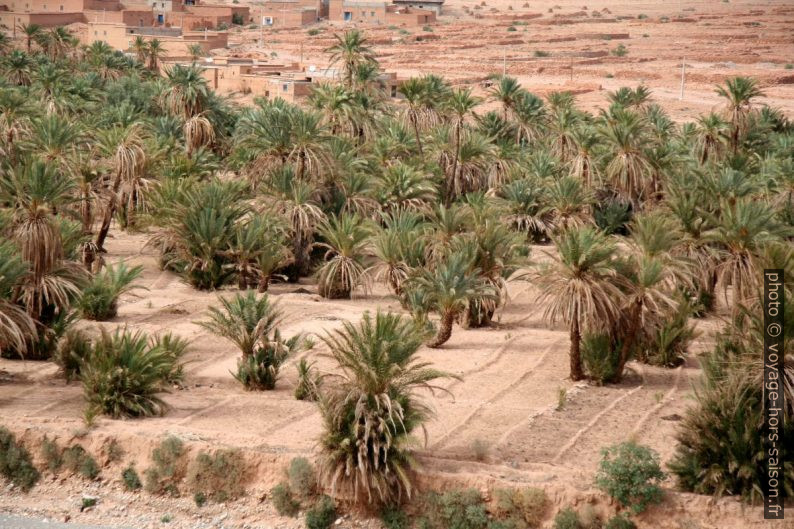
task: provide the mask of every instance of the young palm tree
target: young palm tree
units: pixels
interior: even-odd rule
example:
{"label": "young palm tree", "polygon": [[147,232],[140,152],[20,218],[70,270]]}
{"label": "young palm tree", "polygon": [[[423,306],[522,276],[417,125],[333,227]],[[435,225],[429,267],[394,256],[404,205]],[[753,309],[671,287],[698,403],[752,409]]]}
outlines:
{"label": "young palm tree", "polygon": [[545,304],[544,317],[551,325],[560,320],[570,326],[570,379],[577,381],[584,378],[580,349],[583,330],[595,330],[609,328],[619,315],[622,294],[618,286],[620,282],[615,267],[616,244],[610,238],[591,226],[567,228],[553,238],[557,251],[557,255],[550,255],[552,261],[538,268],[533,275],[540,287],[538,301]]}
{"label": "young palm tree", "polygon": [[31,82],[34,63],[30,55],[20,50],[12,50],[0,63],[3,71],[11,82],[18,86],[29,86]]}
{"label": "young palm tree", "polygon": [[401,162],[388,166],[376,177],[375,186],[375,195],[384,212],[394,212],[402,210],[423,210],[436,197],[436,190],[426,174],[411,166]]}
{"label": "young palm tree", "polygon": [[422,142],[420,134],[420,124],[422,121],[422,102],[427,87],[423,79],[413,77],[400,84],[399,91],[405,99],[406,105],[404,115],[406,120],[411,126],[414,132],[417,148],[420,156],[423,156]]}
{"label": "young palm tree", "polygon": [[518,81],[515,78],[507,76],[501,76],[498,81],[491,89],[491,99],[502,104],[503,112],[503,117],[506,121],[509,116],[524,97],[525,92]]}
{"label": "young palm tree", "polygon": [[160,39],[155,38],[148,42],[148,66],[149,70],[154,71],[158,70],[162,59],[166,53],[165,47]]}
{"label": "young palm tree", "polygon": [[422,291],[431,310],[438,312],[440,316],[440,323],[437,334],[426,344],[433,349],[439,347],[448,341],[451,336],[453,323],[463,314],[467,312],[470,303],[497,299],[497,295],[492,286],[488,284],[482,276],[480,270],[472,266],[473,256],[463,253],[449,253],[444,260],[435,263],[433,269],[423,269],[418,277],[412,280],[409,288]]}
{"label": "young palm tree", "polygon": [[753,99],[764,96],[754,79],[743,77],[735,77],[726,80],[725,86],[716,88],[716,93],[725,99],[724,115],[732,127],[730,138],[730,145],[735,154],[738,150],[742,135],[746,132],[749,124],[749,119],[752,109]]}
{"label": "young palm tree", "polygon": [[516,128],[516,142],[520,144],[531,144],[540,139],[545,131],[546,123],[546,110],[542,99],[528,92],[523,92],[514,103],[513,111]]}
{"label": "young palm tree", "polygon": [[512,181],[501,188],[498,195],[504,202],[505,219],[513,229],[525,233],[528,240],[535,242],[541,242],[547,240],[554,226],[552,215],[543,183],[535,179],[526,178]]}
{"label": "young palm tree", "polygon": [[191,63],[194,64],[204,55],[203,47],[198,43],[197,43],[187,45],[187,52],[191,59]]}
{"label": "young palm tree", "polygon": [[109,265],[100,272],[92,277],[84,289],[77,304],[84,318],[97,321],[104,321],[114,318],[117,314],[117,308],[118,298],[123,294],[140,287],[132,283],[140,276],[143,270],[143,266],[136,266],[129,269],[123,261],[115,266]]}
{"label": "young palm tree", "polygon": [[14,291],[23,280],[29,269],[27,263],[20,257],[16,246],[9,241],[2,241],[0,245],[0,351],[12,350],[20,352],[27,350],[27,344],[35,339],[36,333],[35,321],[13,300]]}
{"label": "young palm tree", "polygon": [[591,221],[590,207],[594,200],[592,192],[582,184],[580,180],[571,176],[564,176],[552,184],[547,191],[547,204],[553,218],[553,223],[557,230],[574,226],[581,226]]}
{"label": "young palm tree", "polygon": [[600,137],[605,147],[607,163],[604,171],[604,175],[614,188],[620,191],[629,199],[638,204],[646,194],[650,187],[651,168],[644,150],[648,142],[645,123],[639,114],[628,111],[616,110],[611,117],[607,117],[599,131]]}
{"label": "young palm tree", "polygon": [[330,350],[329,355],[339,367],[339,374],[327,377],[331,388],[323,392],[319,407],[326,427],[321,439],[321,478],[334,494],[362,504],[379,506],[395,504],[412,496],[415,488],[413,474],[415,463],[409,448],[415,442],[411,435],[431,417],[431,410],[418,396],[419,391],[436,391],[435,380],[452,377],[419,360],[416,355],[423,337],[411,321],[394,314],[378,312],[374,318],[366,312],[358,326],[345,321],[343,329],[335,331],[323,339]]}
{"label": "young palm tree", "polygon": [[461,144],[461,132],[465,121],[468,116],[481,101],[480,98],[473,96],[470,88],[454,90],[450,93],[444,104],[445,107],[451,118],[453,131],[453,140],[454,144],[453,157],[450,173],[453,179],[457,173]]}
{"label": "young palm tree", "polygon": [[321,117],[317,113],[298,110],[290,115],[291,133],[291,149],[288,155],[288,160],[295,164],[295,178],[300,181],[310,176],[318,176],[329,163],[329,154],[327,146],[328,137],[321,123]]}
{"label": "young palm tree", "polygon": [[694,151],[702,165],[711,159],[718,158],[723,154],[728,126],[721,118],[718,114],[712,112],[706,116],[700,116],[697,121],[696,140],[694,147]]}
{"label": "young palm tree", "polygon": [[324,257],[325,262],[318,272],[318,288],[320,296],[331,299],[350,299],[354,290],[359,287],[363,287],[365,293],[369,290],[370,280],[366,271],[365,260],[368,254],[370,243],[369,238],[371,231],[357,215],[342,215],[322,223],[317,230],[325,242],[318,244],[327,250]]}
{"label": "young palm tree", "polygon": [[131,50],[135,53],[137,62],[141,65],[144,66],[146,62],[149,51],[149,44],[141,35],[136,36],[131,45]]}
{"label": "young palm tree", "polygon": [[26,43],[26,50],[29,55],[31,51],[32,42],[36,40],[43,32],[43,29],[40,25],[33,23],[29,24],[23,24],[18,26],[18,28],[24,36]]}
{"label": "young palm tree", "polygon": [[259,298],[254,292],[250,291],[244,294],[237,294],[230,300],[219,296],[220,307],[213,306],[209,307],[209,320],[198,323],[205,329],[234,343],[241,351],[242,357],[238,362],[238,370],[235,376],[248,390],[270,390],[275,388],[281,366],[287,358],[301,347],[302,339],[299,334],[284,341],[277,327],[282,322],[282,315],[276,303],[271,302],[266,293]]}
{"label": "young palm tree", "polygon": [[357,29],[353,29],[345,32],[342,36],[335,34],[334,37],[336,42],[325,51],[330,54],[330,65],[341,63],[343,78],[345,86],[349,89],[353,89],[353,79],[357,68],[363,64],[374,61],[374,56],[371,49],[368,45],[363,33]]}
{"label": "young palm tree", "polygon": [[114,215],[119,202],[117,196],[123,182],[132,180],[138,177],[145,166],[146,156],[143,143],[143,132],[140,124],[134,124],[126,127],[115,127],[105,130],[99,137],[98,145],[101,155],[112,168],[114,175],[110,186],[102,224],[97,236],[95,244],[98,249],[102,250]]}

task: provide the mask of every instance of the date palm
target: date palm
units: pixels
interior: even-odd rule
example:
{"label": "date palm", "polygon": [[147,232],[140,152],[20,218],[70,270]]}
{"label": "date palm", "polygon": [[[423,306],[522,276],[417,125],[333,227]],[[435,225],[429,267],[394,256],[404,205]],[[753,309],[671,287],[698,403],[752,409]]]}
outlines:
{"label": "date palm", "polygon": [[718,159],[723,154],[726,140],[726,134],[728,130],[728,124],[722,120],[718,114],[711,113],[705,116],[700,116],[697,120],[694,150],[701,164],[705,164],[708,160]]}
{"label": "date palm", "polygon": [[403,113],[404,118],[410,125],[413,130],[415,137],[416,145],[420,156],[424,155],[420,130],[423,110],[422,105],[424,94],[427,89],[425,82],[421,78],[413,77],[400,84],[399,91],[403,96],[406,103],[406,107]]}
{"label": "date palm", "polygon": [[717,86],[716,93],[725,99],[724,116],[731,125],[730,144],[734,154],[738,149],[742,135],[746,133],[749,123],[749,118],[752,110],[753,100],[764,95],[754,79],[746,77],[737,76],[726,80],[724,86]]}
{"label": "date palm", "polygon": [[330,65],[341,64],[344,85],[349,89],[353,89],[353,81],[356,69],[363,64],[374,61],[374,55],[371,50],[363,33],[357,29],[353,29],[345,32],[342,36],[334,34],[335,43],[324,51],[330,55]]}
{"label": "date palm", "polygon": [[132,42],[131,46],[131,50],[135,53],[136,59],[139,64],[143,66],[146,64],[147,57],[149,52],[149,44],[142,36],[138,35]]}
{"label": "date palm", "polygon": [[561,321],[569,325],[570,339],[570,379],[577,381],[584,378],[581,357],[581,337],[583,332],[609,328],[616,320],[620,312],[622,293],[619,288],[620,280],[615,267],[616,243],[611,239],[592,226],[580,226],[565,229],[552,238],[558,253],[549,255],[551,262],[542,265],[532,274],[540,289],[538,301],[545,305],[543,316],[551,324]]}
{"label": "date palm", "polygon": [[13,301],[14,290],[21,284],[29,270],[29,266],[21,257],[16,246],[10,241],[1,241],[0,246],[0,353],[7,351],[25,351],[29,342],[34,340],[36,333],[35,321],[31,318],[23,308]]}
{"label": "date palm", "polygon": [[429,363],[420,361],[416,354],[422,339],[413,322],[398,315],[378,312],[374,317],[366,313],[358,324],[345,322],[342,329],[334,331],[323,339],[329,348],[329,355],[338,367],[337,373],[326,378],[320,402],[320,411],[325,425],[321,440],[321,479],[334,495],[365,505],[382,506],[410,499],[415,490],[413,474],[416,464],[409,447],[416,442],[412,436],[432,416],[432,411],[418,394],[442,389],[434,385],[434,381],[453,376],[431,367]]}
{"label": "date palm", "polygon": [[301,180],[321,174],[329,162],[329,153],[327,145],[328,137],[322,124],[320,114],[301,110],[297,110],[290,115],[291,135],[291,148],[287,159],[295,165],[295,178]]}
{"label": "date palm", "polygon": [[158,71],[162,58],[166,55],[166,50],[164,44],[158,38],[154,38],[149,41],[147,54],[148,58],[148,67],[150,71]]}
{"label": "date palm", "polygon": [[516,128],[516,142],[520,144],[532,144],[541,138],[545,131],[547,114],[542,99],[528,92],[525,92],[517,98],[514,104],[513,111]]}
{"label": "date palm", "polygon": [[480,104],[481,99],[473,95],[470,88],[452,90],[444,102],[444,106],[451,119],[452,124],[453,142],[453,158],[450,170],[453,179],[457,172],[461,145],[461,134],[466,119],[472,112],[475,107]]}
{"label": "date palm", "polygon": [[324,262],[318,272],[318,288],[320,296],[331,299],[350,299],[355,289],[362,287],[365,293],[369,290],[370,282],[365,262],[368,256],[370,244],[369,238],[371,231],[367,225],[356,215],[343,214],[339,217],[331,218],[319,225],[318,232],[324,242],[317,245],[325,249]]}
{"label": "date palm", "polygon": [[505,219],[513,229],[525,233],[528,240],[537,242],[546,241],[554,225],[552,212],[548,204],[548,199],[543,182],[536,179],[527,178],[511,181],[501,188],[498,195],[504,202],[504,211]]}
{"label": "date palm", "polygon": [[32,42],[43,33],[44,29],[40,25],[33,23],[28,24],[22,24],[17,27],[24,36],[26,43],[26,48],[28,55],[31,51]]}
{"label": "date palm", "polygon": [[594,200],[592,192],[582,184],[580,180],[571,176],[564,176],[550,185],[547,194],[547,202],[549,210],[553,217],[553,223],[556,229],[563,229],[573,226],[581,226],[591,221],[591,206]]}
{"label": "date palm", "polygon": [[503,113],[503,117],[506,121],[518,104],[524,97],[525,92],[518,81],[514,78],[509,76],[500,76],[497,83],[490,88],[491,99],[498,102],[502,105]]}
{"label": "date palm", "polygon": [[375,194],[384,212],[390,212],[408,209],[417,210],[422,210],[436,197],[436,191],[427,175],[420,170],[404,163],[399,162],[393,165],[385,167],[382,173],[377,176],[375,182]]}
{"label": "date palm", "polygon": [[451,338],[453,323],[466,313],[471,303],[497,299],[497,294],[492,286],[486,282],[479,269],[473,267],[473,255],[451,252],[436,262],[432,269],[423,269],[418,277],[412,280],[409,288],[422,291],[430,308],[441,316],[437,334],[426,344],[432,348],[438,348]]}
{"label": "date palm", "polygon": [[0,66],[2,66],[2,70],[10,81],[18,86],[27,86],[31,84],[32,74],[34,62],[30,55],[20,50],[12,50],[8,55],[0,59]]}
{"label": "date palm", "polygon": [[640,115],[632,112],[618,109],[614,111],[612,116],[605,117],[604,122],[599,130],[599,136],[605,148],[606,165],[604,175],[607,181],[615,188],[636,204],[640,202],[646,195],[650,187],[651,167],[644,150],[648,143],[646,125]]}

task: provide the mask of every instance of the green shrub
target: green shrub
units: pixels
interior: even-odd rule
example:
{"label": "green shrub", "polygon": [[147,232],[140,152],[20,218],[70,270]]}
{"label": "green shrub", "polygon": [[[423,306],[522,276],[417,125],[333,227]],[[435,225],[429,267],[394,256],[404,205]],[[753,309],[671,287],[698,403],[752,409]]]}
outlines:
{"label": "green shrub", "polygon": [[305,457],[297,457],[292,459],[287,471],[289,486],[290,490],[300,498],[305,500],[315,495],[317,491],[317,478],[315,470],[311,463]]}
{"label": "green shrub", "polygon": [[80,445],[74,445],[64,450],[62,457],[64,468],[73,473],[79,474],[88,479],[93,480],[97,478],[99,474],[99,468],[94,458]]}
{"label": "green shrub", "polygon": [[300,509],[300,503],[294,497],[287,482],[282,482],[275,486],[271,491],[271,497],[275,508],[279,515],[293,517],[297,515]]}
{"label": "green shrub", "polygon": [[150,337],[150,348],[157,349],[166,357],[165,368],[163,375],[163,381],[169,384],[180,384],[184,378],[184,368],[182,360],[189,347],[189,341],[171,333],[171,332]]}
{"label": "green shrub", "polygon": [[488,518],[486,505],[479,491],[474,489],[448,491],[442,494],[430,493],[425,501],[424,511],[428,524],[428,529],[484,529],[488,524]]}
{"label": "green shrub", "polygon": [[313,507],[307,510],[305,520],[307,529],[329,529],[336,519],[336,508],[333,500],[329,496],[324,496],[317,501]]}
{"label": "green shrub", "polygon": [[242,15],[239,13],[233,13],[232,18],[232,23],[235,25],[243,25],[245,22]]}
{"label": "green shrub", "polygon": [[520,489],[499,489],[494,492],[496,503],[493,513],[496,519],[507,521],[512,528],[519,529],[538,527],[544,518],[548,503],[545,491],[536,488],[529,487]]}
{"label": "green shrub", "polygon": [[380,518],[385,529],[410,529],[411,523],[406,513],[398,507],[386,507],[381,513]]}
{"label": "green shrub", "polygon": [[133,465],[130,465],[122,471],[122,480],[124,484],[126,489],[132,491],[140,489],[142,486],[142,484],[139,476]]}
{"label": "green shrub", "polygon": [[546,51],[542,50],[535,50],[533,54],[536,57],[540,58],[545,57],[549,57],[550,55],[550,53]]}
{"label": "green shrub", "polygon": [[696,312],[695,306],[686,300],[682,300],[674,313],[666,317],[657,328],[653,330],[650,336],[639,344],[638,358],[651,364],[666,367],[676,367],[684,362],[684,356],[696,334],[695,327],[688,321]]}
{"label": "green shrub", "polygon": [[430,26],[426,25],[424,26],[423,26],[422,30],[426,32],[433,32],[433,28]]}
{"label": "green shrub", "polygon": [[620,348],[614,344],[611,338],[608,334],[599,333],[601,334],[585,334],[581,343],[581,354],[583,363],[586,371],[591,378],[599,384],[607,383],[613,380],[618,373],[618,369],[620,357]]}
{"label": "green shrub", "polygon": [[145,487],[147,492],[155,494],[169,494],[173,496],[179,496],[178,485],[185,476],[186,466],[185,450],[182,441],[176,437],[170,436],[165,439],[152,451],[152,465],[144,471]]}
{"label": "green shrub", "polygon": [[516,30],[518,29],[513,26],[509,26],[507,29],[508,32],[513,32],[518,31]]}
{"label": "green shrub", "polygon": [[637,18],[641,20],[647,19],[649,17],[645,14],[639,14]]}
{"label": "green shrub", "polygon": [[143,266],[136,266],[130,269],[122,262],[114,266],[109,264],[99,273],[93,276],[85,287],[77,304],[83,317],[90,320],[103,321],[111,319],[117,315],[117,304],[119,296],[137,287],[133,286],[132,282],[139,277],[143,270]]}
{"label": "green shrub", "polygon": [[605,200],[597,203],[593,211],[593,217],[596,224],[605,234],[614,234],[627,235],[628,231],[627,227],[632,218],[631,206],[629,202],[616,198]]}
{"label": "green shrub", "polygon": [[61,448],[54,439],[49,439],[46,434],[42,442],[41,453],[42,459],[44,460],[47,470],[54,474],[60,470],[63,464],[63,458]]}
{"label": "green shrub", "polygon": [[627,516],[618,514],[608,520],[604,528],[605,529],[636,529],[636,526]]}
{"label": "green shrub", "polygon": [[791,70],[794,69],[794,64],[790,63],[788,63],[783,67],[787,70]]}
{"label": "green shrub", "polygon": [[29,491],[39,480],[40,474],[33,465],[30,455],[23,445],[17,441],[15,436],[9,430],[4,427],[0,426],[0,474],[14,485],[25,492]]}
{"label": "green shrub", "polygon": [[81,511],[85,511],[85,510],[95,506],[97,503],[97,498],[93,497],[88,497],[84,496],[81,500]]}
{"label": "green shrub", "polygon": [[206,495],[202,492],[196,492],[193,497],[195,505],[200,508],[204,506],[206,504],[207,500],[207,499]]}
{"label": "green shrub", "polygon": [[100,338],[95,342],[91,352],[81,364],[81,377],[89,415],[104,414],[115,418],[160,415],[165,411],[166,406],[159,396],[166,388],[167,382],[179,368],[172,352],[166,351],[162,347],[150,344],[145,333],[133,332],[119,328],[112,334],[103,329]]}
{"label": "green shrub", "polygon": [[53,361],[60,367],[61,371],[68,382],[78,379],[80,375],[80,365],[88,356],[92,349],[92,343],[89,337],[83,330],[71,328],[67,330],[63,337],[58,341],[58,345],[53,357]]}
{"label": "green shrub", "polygon": [[244,493],[245,471],[245,463],[241,454],[238,450],[223,449],[215,451],[212,455],[200,451],[195,460],[188,465],[187,474],[187,485],[192,492],[203,492],[207,498],[217,502],[224,502],[238,498]]}
{"label": "green shrub", "polygon": [[228,30],[228,24],[224,22],[220,22],[217,26],[217,30],[220,31],[224,31]]}
{"label": "green shrub", "polygon": [[607,73],[606,75],[605,73],[605,78],[611,79],[615,77],[614,76],[612,73]]}
{"label": "green shrub", "polygon": [[295,398],[298,400],[317,401],[319,397],[319,389],[323,378],[314,367],[314,362],[310,362],[305,358],[301,358],[296,367],[298,376],[297,383],[294,393]]}
{"label": "green shrub", "polygon": [[321,30],[317,28],[312,28],[307,31],[307,34],[310,36],[315,36],[319,34],[320,34]]}
{"label": "green shrub", "polygon": [[569,507],[560,510],[556,515],[553,522],[553,529],[582,529],[582,525],[580,521],[579,514],[573,509]]}
{"label": "green shrub", "polygon": [[610,51],[613,56],[622,57],[626,56],[628,54],[628,50],[625,45],[621,44],[620,43],[617,47]]}
{"label": "green shrub", "polygon": [[650,503],[659,503],[662,499],[662,490],[658,483],[666,477],[660,467],[658,453],[647,447],[630,441],[602,449],[602,456],[595,482],[598,488],[614,499],[623,507],[629,508],[635,514],[644,511]]}

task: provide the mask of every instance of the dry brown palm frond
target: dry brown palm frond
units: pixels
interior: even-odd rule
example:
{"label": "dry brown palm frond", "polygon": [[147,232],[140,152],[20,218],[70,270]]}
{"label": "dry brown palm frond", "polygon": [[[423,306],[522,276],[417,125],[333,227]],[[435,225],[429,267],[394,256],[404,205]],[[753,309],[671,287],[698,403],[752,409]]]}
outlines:
{"label": "dry brown palm frond", "polygon": [[189,156],[198,149],[202,147],[206,147],[212,144],[215,140],[215,133],[212,124],[203,113],[191,117],[186,120],[183,129],[185,140],[185,146],[187,155]]}

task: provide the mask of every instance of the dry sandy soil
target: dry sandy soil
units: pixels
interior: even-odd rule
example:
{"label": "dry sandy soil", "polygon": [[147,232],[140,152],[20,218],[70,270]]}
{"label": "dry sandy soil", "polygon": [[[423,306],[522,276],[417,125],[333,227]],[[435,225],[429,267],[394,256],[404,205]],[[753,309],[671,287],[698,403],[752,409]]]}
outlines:
{"label": "dry sandy soil", "polygon": [[[264,495],[281,478],[283,465],[294,455],[313,455],[322,425],[315,405],[293,399],[296,357],[289,363],[275,392],[245,393],[230,375],[238,355],[232,344],[211,335],[196,324],[218,293],[199,293],[157,267],[153,250],[144,248],[147,235],[117,235],[109,241],[109,259],[144,265],[143,289],[123,297],[118,318],[105,326],[125,325],[152,333],[172,331],[192,340],[186,386],[165,396],[172,409],[165,417],[134,421],[99,420],[90,431],[83,426],[81,386],[64,382],[52,364],[0,360],[0,421],[33,443],[46,433],[64,443],[81,442],[105,463],[103,481],[89,484],[51,477],[27,496],[8,490],[0,495],[0,512],[33,513],[52,518],[140,527],[159,527],[162,514],[172,514],[171,527],[301,527],[303,522],[278,517]],[[606,90],[644,82],[652,88],[654,98],[677,119],[691,119],[719,104],[712,84],[736,74],[757,76],[767,94],[765,101],[794,114],[794,71],[783,67],[794,60],[794,5],[789,1],[587,2],[528,3],[491,0],[480,10],[471,0],[448,0],[447,12],[431,32],[413,31],[408,36],[384,27],[367,29],[383,67],[406,76],[433,71],[456,83],[475,83],[504,67],[532,91],[574,89],[583,108],[603,107]],[[457,486],[533,485],[545,488],[556,505],[592,503],[605,512],[611,508],[591,486],[601,447],[631,438],[651,446],[667,461],[673,453],[675,428],[688,405],[699,373],[694,353],[679,369],[669,370],[635,365],[622,385],[597,387],[566,381],[568,336],[564,329],[550,330],[542,321],[531,284],[513,283],[510,302],[492,329],[455,331],[449,343],[439,350],[423,349],[420,354],[440,368],[461,376],[463,381],[446,383],[450,394],[430,396],[438,417],[429,424],[427,446],[421,450],[422,483],[436,487]],[[190,499],[169,500],[124,492],[118,482],[119,470],[132,460],[145,469],[152,446],[168,434],[179,435],[195,450],[226,446],[243,448],[252,468],[248,497],[227,506],[209,506],[198,512]],[[303,285],[277,284],[270,289],[286,314],[284,335],[300,332],[322,335],[347,320],[357,321],[366,310],[402,310],[384,288],[352,301],[322,301],[311,281]],[[740,529],[751,527],[794,527],[793,523],[764,524],[759,510],[743,508],[732,499],[719,500],[674,492],[671,481],[666,502],[640,518],[640,527]],[[303,29],[266,33],[264,50],[254,43],[259,31],[247,30],[235,36],[234,53],[254,56],[275,51],[279,61],[301,57],[322,66],[333,28],[324,23],[325,31],[311,38]],[[701,333],[692,353],[708,348],[719,321],[698,322]],[[102,459],[112,438],[126,450],[122,461],[114,464]],[[100,494],[99,506],[82,514],[77,507],[82,492]],[[684,101],[679,100],[680,58],[686,57],[687,83]],[[321,341],[307,355],[329,369]],[[630,53],[621,59],[604,53],[623,42]],[[341,527],[376,526],[376,522],[346,518]],[[472,445],[488,446],[486,460],[477,462]],[[558,410],[558,395],[566,390],[566,405]],[[506,31],[514,19],[520,22],[515,33]],[[550,52],[550,57],[534,57],[535,50]]]}
{"label": "dry sandy soil", "polygon": [[[790,113],[794,112],[794,69],[786,69],[786,64],[794,63],[794,4],[789,0],[707,0],[656,2],[637,0],[562,0],[555,2],[508,0],[447,0],[444,13],[429,33],[418,27],[363,26],[382,67],[403,76],[431,73],[442,75],[454,83],[476,85],[489,74],[506,72],[518,78],[526,88],[541,95],[556,90],[570,90],[579,94],[577,101],[582,107],[593,110],[605,105],[607,91],[643,83],[651,88],[655,99],[677,120],[693,119],[721,104],[713,86],[731,75],[756,76],[767,95],[762,101]],[[333,43],[333,34],[346,26],[323,23],[319,35],[310,36],[305,29],[243,30],[230,38],[232,54],[262,58],[276,54],[272,62],[300,61],[322,68],[328,64],[323,51]],[[687,66],[684,99],[680,99],[682,58]],[[621,43],[629,50],[624,58],[609,55]],[[535,52],[548,53],[549,57],[537,57]]]}

